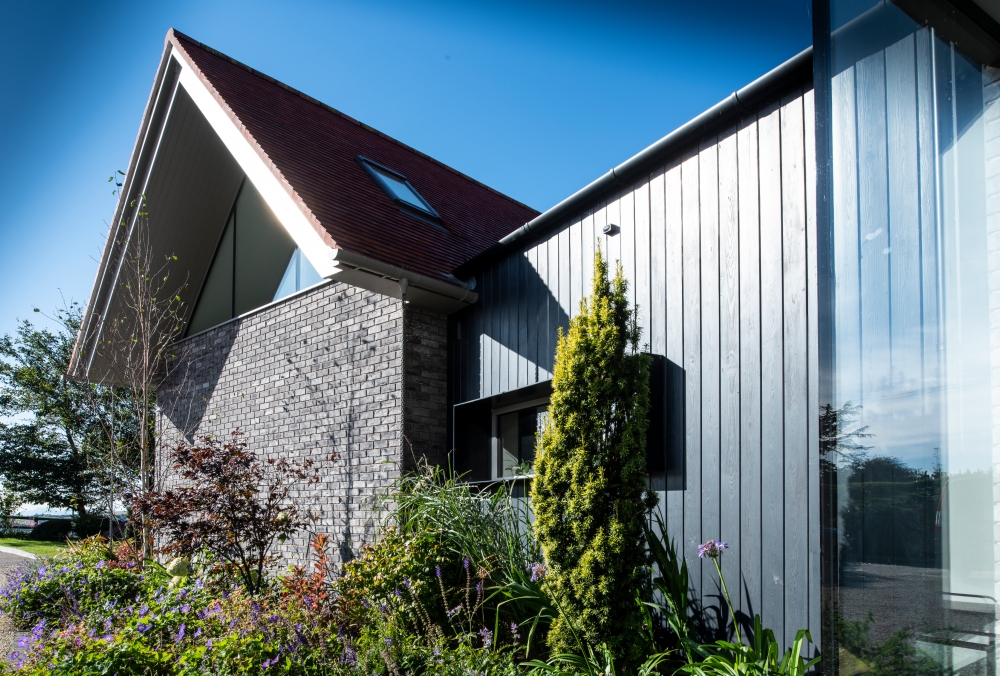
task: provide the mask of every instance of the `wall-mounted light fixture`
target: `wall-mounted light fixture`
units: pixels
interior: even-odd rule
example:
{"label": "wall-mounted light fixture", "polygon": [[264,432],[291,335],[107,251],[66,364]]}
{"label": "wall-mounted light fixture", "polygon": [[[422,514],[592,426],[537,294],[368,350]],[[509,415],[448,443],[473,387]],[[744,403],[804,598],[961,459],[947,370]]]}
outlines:
{"label": "wall-mounted light fixture", "polygon": [[617,235],[620,231],[620,227],[613,223],[607,223],[603,228],[603,232],[605,235],[612,236]]}

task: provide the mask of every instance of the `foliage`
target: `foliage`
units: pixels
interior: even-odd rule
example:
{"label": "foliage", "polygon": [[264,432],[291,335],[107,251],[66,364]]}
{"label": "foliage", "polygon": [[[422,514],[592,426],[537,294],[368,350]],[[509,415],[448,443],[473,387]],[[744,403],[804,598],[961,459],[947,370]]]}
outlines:
{"label": "foliage", "polygon": [[688,602],[689,585],[687,564],[683,557],[678,555],[673,541],[657,534],[664,534],[668,532],[661,514],[657,512],[653,515],[656,526],[656,532],[646,523],[646,539],[655,569],[653,570],[652,584],[663,604],[648,602],[646,606],[657,609],[678,642],[692,637],[693,632],[690,624]]}
{"label": "foliage", "polygon": [[253,595],[264,587],[266,567],[275,560],[273,551],[276,544],[306,525],[305,517],[291,496],[293,489],[302,489],[318,480],[310,460],[298,461],[282,457],[262,459],[243,442],[240,430],[235,430],[224,444],[213,437],[201,437],[197,445],[180,444],[171,451],[170,461],[181,484],[158,492],[147,491],[137,496],[134,511],[146,517],[153,533],[165,540],[160,552],[168,555],[191,558],[206,550]]}
{"label": "foliage", "polygon": [[[181,297],[188,280],[177,281],[173,274],[178,260],[177,255],[164,255],[161,261],[153,252],[148,206],[145,195],[141,195],[124,209],[117,228],[111,228],[109,250],[120,251],[117,286],[119,302],[117,311],[107,316],[104,321],[86,325],[83,338],[96,341],[96,349],[106,363],[112,379],[125,385],[119,389],[128,395],[119,400],[136,420],[152,420],[157,387],[167,373],[167,360],[174,341],[182,331],[188,308]],[[148,425],[137,428],[136,449],[138,469],[137,479],[141,491],[154,491],[154,427]],[[137,519],[142,531],[143,550],[148,557],[152,552],[152,540],[145,514],[139,512]],[[113,430],[108,428],[109,438],[114,438]]]}
{"label": "foliage", "polygon": [[[41,329],[24,320],[14,337],[7,335],[0,339],[0,416],[15,421],[0,423],[0,471],[5,489],[19,494],[24,501],[71,509],[82,515],[95,504],[110,509],[109,494],[120,495],[134,477],[136,459],[132,452],[140,430],[139,419],[128,413],[129,396],[112,386],[86,384],[69,380],[66,375],[81,319],[81,308],[74,303],[56,313],[57,331]],[[112,429],[119,430],[113,442],[106,432]]]}
{"label": "foliage", "polygon": [[656,500],[647,483],[645,452],[646,417],[649,404],[649,357],[638,352],[640,333],[620,265],[611,283],[601,249],[597,249],[592,297],[581,302],[580,311],[571,321],[568,335],[560,334],[554,368],[553,389],[548,421],[541,435],[531,496],[536,516],[535,528],[549,569],[548,589],[565,611],[553,621],[548,640],[554,652],[571,652],[575,647],[574,632],[564,618],[572,617],[583,642],[593,648],[605,642],[627,672],[642,664],[645,646],[634,638],[643,631],[642,610],[634,601],[636,590],[645,586],[644,564],[646,560],[643,523]]}
{"label": "foliage", "polygon": [[30,535],[33,540],[48,541],[63,541],[68,537],[72,528],[72,520],[67,518],[54,518],[39,521],[37,525],[32,528]]}
{"label": "foliage", "polygon": [[490,491],[479,490],[442,469],[422,463],[419,472],[401,477],[382,501],[393,506],[388,522],[404,533],[414,534],[430,531],[437,533],[443,547],[460,560],[468,556],[476,565],[488,568],[506,581],[519,580],[526,566],[539,558],[538,546],[532,535],[526,501],[514,498],[511,486],[501,485]]}
{"label": "foliage", "polygon": [[[584,653],[562,653],[554,655],[546,662],[536,660],[525,664],[530,667],[529,675],[534,676],[616,676],[617,672],[614,655],[604,643],[596,649],[589,645],[582,646]],[[651,676],[658,673],[659,667],[669,658],[669,653],[653,653],[647,657],[637,670],[638,676]]]}
{"label": "foliage", "polygon": [[27,629],[40,622],[49,623],[92,612],[105,607],[110,599],[128,599],[138,593],[140,585],[137,576],[131,573],[137,564],[131,550],[122,543],[115,551],[100,538],[85,541],[69,550],[29,568],[15,570],[8,577],[6,588],[0,598],[0,610],[9,617],[16,628]]}
{"label": "foliage", "polygon": [[205,578],[192,576],[170,585],[167,573],[156,565],[136,566],[139,547],[92,538],[54,560],[15,577],[0,596],[0,608],[22,627],[31,628],[31,635],[22,640],[9,668],[24,674],[124,675],[167,674],[330,673],[323,665],[336,664],[342,650],[334,627],[300,597],[271,587],[263,595],[251,596],[242,590],[211,585]]}
{"label": "foliage", "polygon": [[688,656],[688,664],[682,666],[677,672],[691,676],[733,676],[739,674],[752,674],[786,676],[805,676],[813,666],[820,661],[819,656],[809,661],[802,657],[802,649],[806,641],[813,642],[810,633],[803,628],[798,631],[791,647],[781,655],[773,630],[763,627],[759,614],[754,616],[752,638],[749,645],[743,642],[736,616],[718,560],[727,546],[725,542],[709,540],[699,547],[699,557],[709,557],[713,562],[720,581],[736,637],[736,642],[721,640],[706,644],[700,644],[689,638],[681,639]]}
{"label": "foliage", "polygon": [[8,536],[14,533],[14,518],[17,512],[24,504],[24,498],[20,493],[5,486],[0,489],[0,536]]}

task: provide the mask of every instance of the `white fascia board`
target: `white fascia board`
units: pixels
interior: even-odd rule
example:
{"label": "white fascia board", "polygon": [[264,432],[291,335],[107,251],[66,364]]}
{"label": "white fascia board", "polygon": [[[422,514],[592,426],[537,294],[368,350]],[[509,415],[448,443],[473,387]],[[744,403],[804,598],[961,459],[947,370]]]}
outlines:
{"label": "white fascia board", "polygon": [[334,274],[335,267],[330,257],[331,247],[325,243],[311,222],[262,158],[178,50],[174,50],[172,55],[182,66],[179,80],[214,130],[299,248],[321,276],[327,278]]}

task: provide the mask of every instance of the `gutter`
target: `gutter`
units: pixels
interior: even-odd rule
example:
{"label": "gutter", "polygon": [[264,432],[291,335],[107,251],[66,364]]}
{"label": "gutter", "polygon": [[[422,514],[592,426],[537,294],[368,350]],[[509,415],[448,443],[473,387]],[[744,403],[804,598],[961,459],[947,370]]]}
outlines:
{"label": "gutter", "polygon": [[633,181],[702,139],[727,127],[783,94],[796,85],[812,82],[813,47],[809,47],[693,119],[522,226],[504,237],[496,244],[456,268],[453,274],[466,278],[488,264],[525,246],[560,226],[582,209],[610,192],[629,187]]}
{"label": "gutter", "polygon": [[334,249],[329,253],[334,265],[338,270],[363,272],[399,283],[401,296],[405,297],[408,288],[417,288],[463,304],[474,304],[478,298],[478,294],[474,292],[475,280],[466,283],[454,277],[455,284],[438,280],[343,249]]}

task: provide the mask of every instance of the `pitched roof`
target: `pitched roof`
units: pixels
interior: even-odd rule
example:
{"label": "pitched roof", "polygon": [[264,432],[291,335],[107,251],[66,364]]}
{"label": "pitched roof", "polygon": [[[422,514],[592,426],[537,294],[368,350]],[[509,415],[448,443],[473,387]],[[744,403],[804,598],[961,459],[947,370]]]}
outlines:
{"label": "pitched roof", "polygon": [[[391,138],[172,29],[165,40],[185,56],[203,82],[281,180],[327,244],[431,277],[440,279],[518,227],[538,215],[536,211]],[[359,154],[403,174],[440,215],[446,231],[400,210],[358,163]]]}

